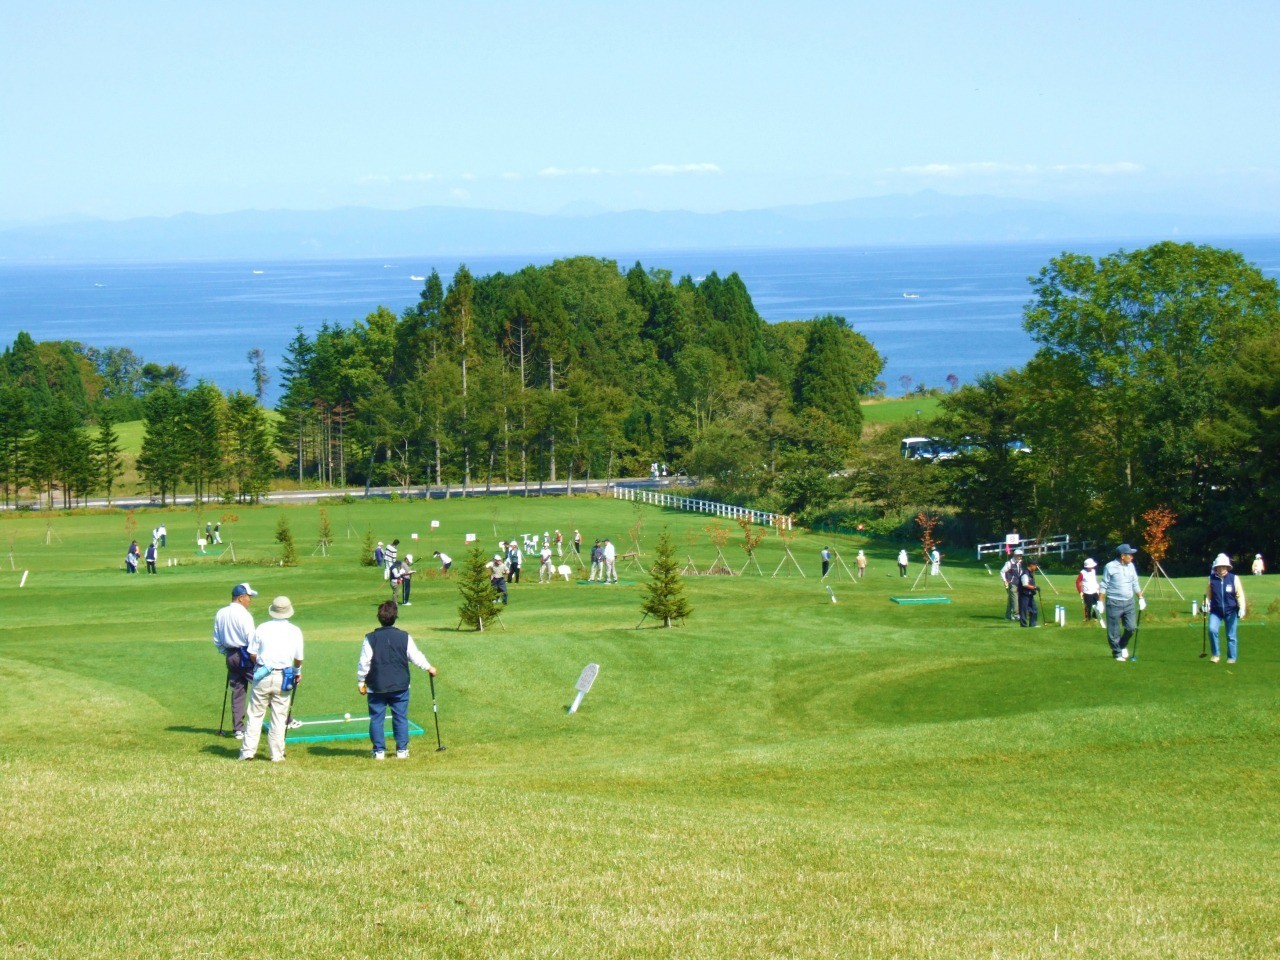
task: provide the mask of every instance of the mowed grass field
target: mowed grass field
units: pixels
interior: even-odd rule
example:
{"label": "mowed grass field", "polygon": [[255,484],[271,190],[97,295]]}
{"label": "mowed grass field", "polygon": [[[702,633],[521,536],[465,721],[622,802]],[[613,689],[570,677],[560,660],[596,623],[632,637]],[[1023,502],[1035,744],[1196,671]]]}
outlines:
{"label": "mowed grass field", "polygon": [[[236,762],[236,741],[216,737],[225,675],[210,640],[212,617],[241,579],[261,592],[252,609],[261,621],[273,594],[290,595],[306,638],[306,671],[296,704],[299,717],[364,711],[354,677],[360,642],[387,587],[358,557],[365,530],[402,541],[429,572],[433,548],[462,559],[466,532],[492,551],[497,539],[558,528],[652,550],[663,527],[701,570],[715,557],[706,517],[583,497],[328,505],[334,549],[316,556],[317,506],[147,511],[79,516],[0,515],[0,954],[17,958],[711,957],[1274,957],[1280,954],[1277,693],[1280,676],[1280,580],[1253,577],[1238,666],[1201,660],[1201,625],[1188,614],[1200,581],[1180,581],[1187,603],[1152,586],[1135,665],[1111,661],[1101,629],[1079,625],[1072,569],[1051,568],[1044,604],[1067,603],[1069,626],[1025,630],[1005,621],[1003,589],[980,563],[952,555],[944,568],[952,585],[922,582],[915,595],[948,596],[949,605],[896,606],[889,597],[912,594],[892,560],[897,544],[872,550],[867,580],[833,577],[834,605],[818,579],[818,550],[833,545],[851,569],[859,542],[801,534],[791,548],[809,576],[801,578],[772,534],[757,551],[763,576],[686,578],[694,613],[682,628],[639,630],[642,574],[622,563],[623,585],[539,584],[532,564],[512,591],[504,629],[457,633],[457,585],[421,571],[402,621],[436,666],[442,752],[436,752],[427,677],[414,671],[411,717],[424,728],[407,761],[371,761],[366,740],[290,746],[286,764]],[[164,517],[171,539],[157,576],[123,574],[125,546]],[[222,529],[238,560],[195,554],[195,530],[231,512]],[[302,559],[295,569],[271,565],[278,517],[288,517]],[[601,672],[578,714],[567,715],[575,680],[589,661]],[[741,568],[740,532],[734,531],[724,554]]]}

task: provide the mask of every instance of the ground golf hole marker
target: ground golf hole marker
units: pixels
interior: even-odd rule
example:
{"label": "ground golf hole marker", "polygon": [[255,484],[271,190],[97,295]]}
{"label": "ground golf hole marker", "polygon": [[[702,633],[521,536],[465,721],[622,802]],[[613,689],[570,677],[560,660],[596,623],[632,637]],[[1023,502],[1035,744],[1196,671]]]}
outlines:
{"label": "ground golf hole marker", "polygon": [[20,584],[20,588],[25,586],[27,579],[29,571],[24,569],[21,579]]}
{"label": "ground golf hole marker", "polygon": [[575,685],[577,692],[576,696],[568,711],[571,715],[576,712],[586,694],[591,688],[599,672],[599,665],[591,662],[583,670]]}
{"label": "ground golf hole marker", "polygon": [[826,584],[825,588],[830,597],[832,604],[837,603],[837,599],[834,593],[832,586]]}

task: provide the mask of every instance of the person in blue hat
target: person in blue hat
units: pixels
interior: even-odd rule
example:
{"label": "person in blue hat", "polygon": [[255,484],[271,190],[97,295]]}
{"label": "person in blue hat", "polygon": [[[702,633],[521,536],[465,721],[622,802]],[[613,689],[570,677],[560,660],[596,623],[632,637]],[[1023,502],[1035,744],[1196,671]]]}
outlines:
{"label": "person in blue hat", "polygon": [[1128,643],[1137,629],[1137,612],[1145,608],[1139,577],[1133,562],[1136,550],[1125,542],[1116,549],[1116,557],[1105,565],[1099,583],[1099,603],[1105,615],[1108,642],[1115,660],[1123,662],[1129,659]]}

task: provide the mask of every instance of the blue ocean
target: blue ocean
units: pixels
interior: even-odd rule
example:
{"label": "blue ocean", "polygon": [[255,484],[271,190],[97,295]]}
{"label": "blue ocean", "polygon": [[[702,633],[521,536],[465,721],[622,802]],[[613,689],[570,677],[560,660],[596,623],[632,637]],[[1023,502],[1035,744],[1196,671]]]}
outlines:
{"label": "blue ocean", "polygon": [[[274,369],[298,327],[313,333],[323,322],[349,324],[383,305],[396,312],[417,302],[426,275],[435,268],[447,285],[460,260],[397,258],[373,260],[0,263],[0,343],[8,345],[22,329],[38,340],[74,340],[96,346],[127,346],[145,360],[186,367],[192,383],[203,378],[226,390],[251,390],[250,349],[261,348]],[[883,378],[890,396],[919,385],[944,386],[949,375],[970,383],[983,373],[1022,365],[1035,348],[1022,326],[1022,312],[1031,295],[1028,279],[1064,250],[1101,256],[1125,245],[1094,243],[913,246],[810,250],[638,253],[613,257],[624,271],[636,262],[699,279],[714,271],[723,276],[736,271],[744,281],[760,314],[770,322],[811,318],[829,313],[843,316],[887,358]],[[1235,249],[1270,276],[1280,275],[1280,239],[1214,240],[1214,244]],[[499,256],[467,258],[466,264],[475,275],[514,271],[552,258]],[[279,376],[274,374],[267,401],[273,402]]]}

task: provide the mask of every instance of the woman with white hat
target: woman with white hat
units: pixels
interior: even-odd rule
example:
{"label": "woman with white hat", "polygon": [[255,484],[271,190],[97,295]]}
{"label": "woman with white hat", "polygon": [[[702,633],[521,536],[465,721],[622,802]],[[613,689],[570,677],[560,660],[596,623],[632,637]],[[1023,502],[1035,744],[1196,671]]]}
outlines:
{"label": "woman with white hat", "polygon": [[1219,635],[1221,627],[1225,623],[1227,635],[1227,662],[1232,665],[1236,662],[1238,642],[1237,633],[1238,621],[1246,615],[1246,599],[1242,582],[1232,571],[1232,565],[1228,556],[1221,552],[1214,560],[1205,598],[1205,606],[1208,610],[1208,629],[1210,641],[1211,663],[1218,663],[1220,659]]}
{"label": "woman with white hat", "polygon": [[1099,588],[1096,572],[1097,563],[1091,558],[1086,558],[1076,580],[1076,587],[1081,596],[1083,605],[1083,619],[1085,623],[1097,617],[1097,607]]}

